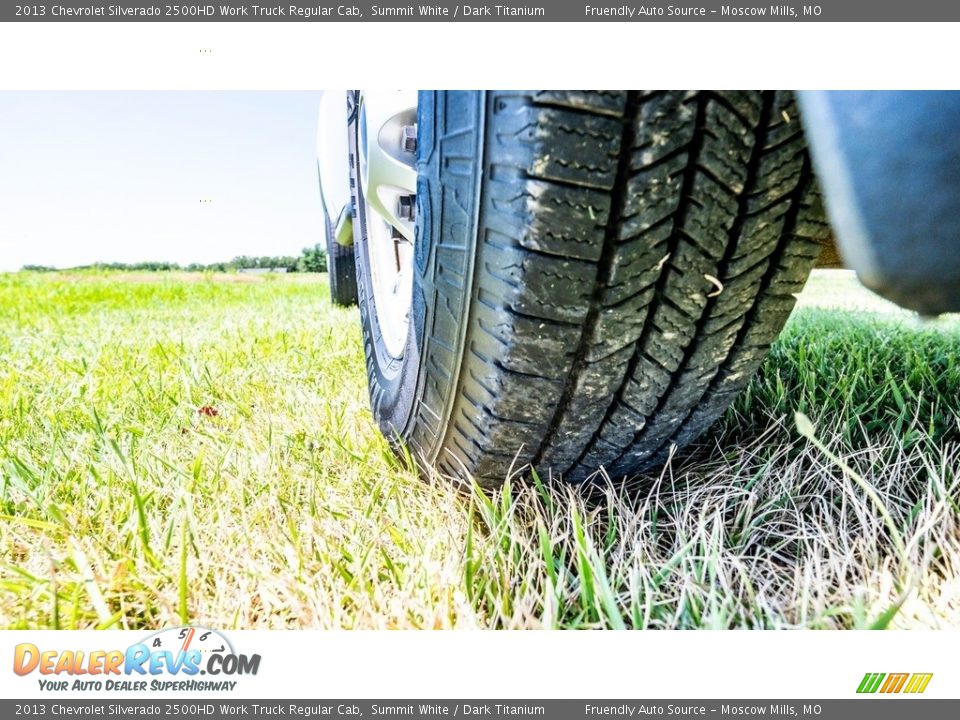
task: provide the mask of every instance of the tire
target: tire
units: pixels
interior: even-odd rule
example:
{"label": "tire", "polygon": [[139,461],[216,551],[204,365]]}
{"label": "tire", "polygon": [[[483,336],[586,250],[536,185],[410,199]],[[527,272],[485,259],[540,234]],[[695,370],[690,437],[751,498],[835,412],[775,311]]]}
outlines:
{"label": "tire", "polygon": [[327,267],[331,301],[334,305],[347,307],[357,304],[357,288],[356,265],[353,247],[345,247],[336,242],[333,236],[333,228],[329,218],[325,216],[325,230]]}
{"label": "tire", "polygon": [[[603,468],[614,478],[663,462],[673,446],[683,446],[703,433],[747,383],[787,319],[828,231],[791,92],[575,92],[424,92],[419,95],[415,264],[410,328],[402,358],[385,354],[374,308],[363,222],[355,222],[361,314],[372,409],[379,426],[398,448],[406,446],[420,465],[493,487],[524,465],[578,483]],[[354,174],[356,170],[356,128],[351,131]],[[356,194],[357,217],[364,218],[363,198]]]}

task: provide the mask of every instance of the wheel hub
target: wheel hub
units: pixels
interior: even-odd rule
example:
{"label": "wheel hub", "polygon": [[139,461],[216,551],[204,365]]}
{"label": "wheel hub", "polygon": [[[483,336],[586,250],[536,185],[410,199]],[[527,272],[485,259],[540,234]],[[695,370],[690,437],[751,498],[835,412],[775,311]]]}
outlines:
{"label": "wheel hub", "polygon": [[373,289],[374,308],[387,352],[394,357],[402,357],[408,333],[412,300],[412,291],[416,204],[416,113],[417,93],[412,91],[363,92],[359,100],[358,113],[358,167],[359,191],[364,198],[367,254]]}

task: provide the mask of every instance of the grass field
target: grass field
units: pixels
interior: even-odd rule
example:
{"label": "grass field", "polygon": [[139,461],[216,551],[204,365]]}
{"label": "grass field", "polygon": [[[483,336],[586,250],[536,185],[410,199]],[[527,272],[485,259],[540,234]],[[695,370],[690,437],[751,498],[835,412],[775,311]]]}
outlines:
{"label": "grass field", "polygon": [[0,626],[8,628],[157,627],[194,622],[218,628],[524,628],[531,627],[768,628],[959,627],[960,606],[960,323],[951,317],[926,326],[866,294],[847,275],[816,275],[759,377],[697,447],[678,455],[662,470],[628,482],[602,481],[591,494],[550,485],[549,478],[515,478],[495,497],[454,490],[442,478],[424,482],[392,456],[368,415],[357,311],[331,308],[323,278],[96,274],[0,274]]}

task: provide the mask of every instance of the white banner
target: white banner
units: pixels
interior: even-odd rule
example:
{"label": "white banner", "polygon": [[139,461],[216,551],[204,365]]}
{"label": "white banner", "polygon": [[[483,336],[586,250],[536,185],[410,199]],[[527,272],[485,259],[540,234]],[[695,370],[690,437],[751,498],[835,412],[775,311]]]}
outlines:
{"label": "white banner", "polygon": [[140,631],[7,631],[0,634],[0,689],[6,698],[92,699],[109,697],[298,698],[522,698],[533,697],[606,699],[691,697],[716,698],[854,698],[867,673],[908,674],[900,690],[909,686],[909,675],[931,673],[922,694],[923,698],[960,698],[956,651],[960,633],[819,631],[775,632],[517,632],[209,631],[203,627],[152,632]]}

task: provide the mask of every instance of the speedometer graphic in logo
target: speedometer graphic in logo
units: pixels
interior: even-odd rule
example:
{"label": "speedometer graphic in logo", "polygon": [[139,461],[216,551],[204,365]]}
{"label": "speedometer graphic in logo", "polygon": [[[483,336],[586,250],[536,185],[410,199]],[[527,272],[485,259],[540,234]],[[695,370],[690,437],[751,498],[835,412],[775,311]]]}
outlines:
{"label": "speedometer graphic in logo", "polygon": [[212,654],[234,654],[233,648],[229,640],[217,631],[199,626],[188,626],[163,630],[151,635],[143,641],[153,652],[166,651],[171,652],[174,657],[191,650],[200,652],[203,657],[207,657]]}

